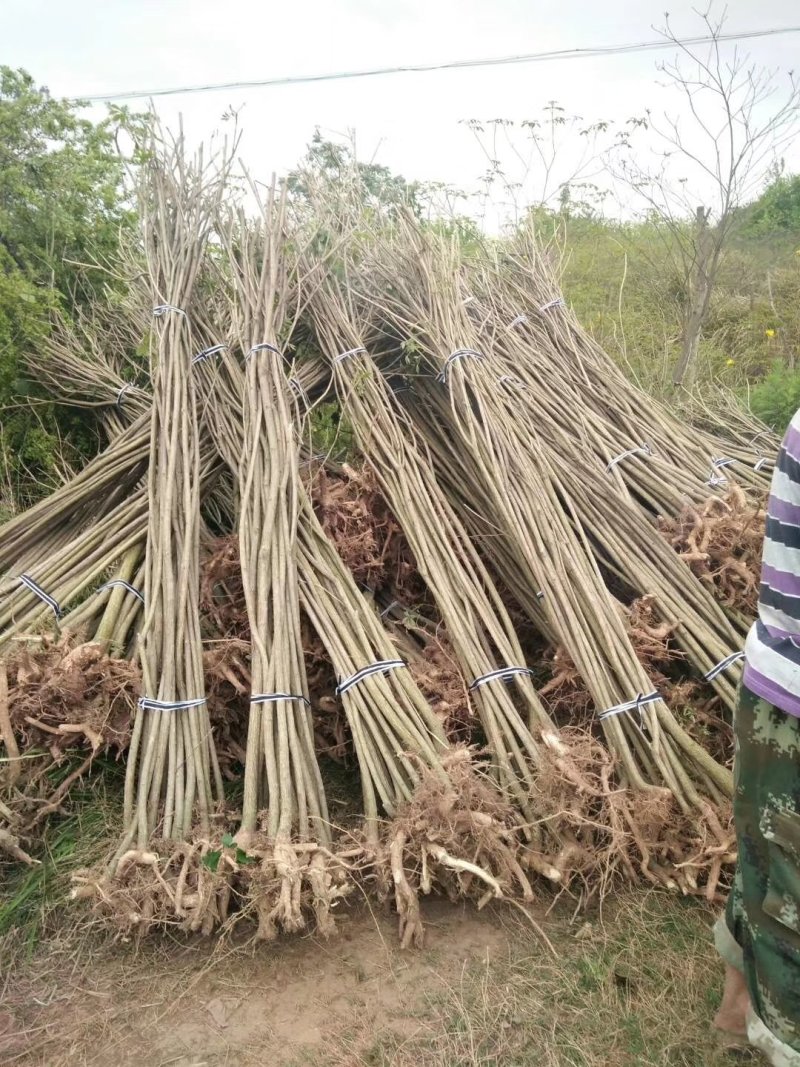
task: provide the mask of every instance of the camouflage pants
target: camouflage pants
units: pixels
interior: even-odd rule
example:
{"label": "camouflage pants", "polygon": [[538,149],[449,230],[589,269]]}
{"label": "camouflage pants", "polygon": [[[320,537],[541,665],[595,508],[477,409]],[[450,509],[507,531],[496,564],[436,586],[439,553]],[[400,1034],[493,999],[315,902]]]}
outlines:
{"label": "camouflage pants", "polygon": [[774,1065],[800,1065],[800,719],[788,715],[742,687],[734,722],[736,747],[734,809],[739,859],[734,883],[724,916],[714,929],[717,946],[724,959],[745,975],[753,1008],[748,1034],[769,1055]]}

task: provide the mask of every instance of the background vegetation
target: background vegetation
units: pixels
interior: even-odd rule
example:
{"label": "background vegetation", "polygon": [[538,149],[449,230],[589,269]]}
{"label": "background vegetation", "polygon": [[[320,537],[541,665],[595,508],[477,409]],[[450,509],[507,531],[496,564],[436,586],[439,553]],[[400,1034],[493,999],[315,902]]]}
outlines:
{"label": "background vegetation", "polygon": [[[92,304],[112,305],[124,295],[124,281],[111,270],[117,247],[135,232],[132,207],[125,194],[126,161],[119,138],[144,119],[115,109],[99,124],[84,119],[78,102],[55,100],[25,72],[0,68],[0,518],[28,504],[95,451],[100,439],[90,416],[46,403],[26,373],[25,354],[46,344],[56,312],[71,320]],[[652,210],[633,221],[620,221],[603,214],[601,199],[577,172],[574,182],[562,181],[555,195],[531,209],[540,233],[559,259],[564,295],[596,339],[646,390],[666,398],[675,392],[671,376],[679,355],[693,278],[678,268],[680,246],[692,227],[691,217],[677,223]],[[699,344],[694,387],[702,390],[711,384],[728,388],[772,426],[782,430],[800,402],[800,178],[774,164],[757,196],[734,211]],[[306,197],[308,177],[327,182],[356,181],[368,212],[390,222],[396,210],[408,208],[467,242],[481,238],[473,220],[453,213],[454,191],[412,183],[375,163],[357,163],[349,146],[328,142],[316,133],[300,166],[288,179],[294,198]],[[541,120],[521,124],[536,147],[590,137],[592,146],[607,131],[604,123],[586,129],[551,102]],[[500,163],[492,158],[484,191],[502,179]],[[498,128],[507,136],[507,123],[495,124],[488,156],[496,150]],[[336,427],[337,411],[326,410],[327,432]],[[542,157],[551,181],[555,159]],[[482,126],[472,123],[472,132],[481,137]]]}
{"label": "background vegetation", "polygon": [[123,194],[124,163],[115,139],[123,113],[112,114],[99,125],[81,118],[75,104],[54,99],[25,72],[0,66],[0,412],[0,473],[0,513],[27,503],[63,471],[65,464],[77,463],[93,446],[93,427],[73,413],[54,410],[39,399],[25,372],[24,353],[46,344],[55,312],[73,316],[93,300],[110,300],[119,284],[103,267],[134,220]]}

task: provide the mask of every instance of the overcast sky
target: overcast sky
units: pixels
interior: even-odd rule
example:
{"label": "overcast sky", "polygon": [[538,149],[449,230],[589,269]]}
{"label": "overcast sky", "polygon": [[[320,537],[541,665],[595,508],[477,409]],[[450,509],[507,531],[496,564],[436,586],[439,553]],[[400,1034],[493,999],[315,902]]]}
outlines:
{"label": "overcast sky", "polygon": [[[75,96],[368,67],[628,43],[653,39],[663,22],[664,0],[394,0],[302,0],[278,4],[261,0],[1,0],[0,62],[25,69],[57,96]],[[330,137],[355,129],[361,158],[374,158],[410,178],[441,181],[472,189],[485,166],[478,146],[460,119],[536,118],[550,99],[588,120],[623,119],[648,107],[663,111],[665,90],[658,85],[656,63],[667,52],[550,62],[490,69],[396,75],[353,81],[175,96],[157,101],[157,109],[169,125],[182,113],[190,134],[203,137],[219,126],[222,113],[230,107],[241,108],[242,154],[249,168],[259,176],[287,170],[298,160],[317,125]],[[729,0],[727,30],[731,32],[800,24],[797,0]],[[740,44],[758,63],[787,72],[794,67],[800,44],[800,33]],[[670,11],[674,29],[681,34],[702,33],[702,23],[683,2]],[[509,150],[502,161],[513,172],[514,160]]]}

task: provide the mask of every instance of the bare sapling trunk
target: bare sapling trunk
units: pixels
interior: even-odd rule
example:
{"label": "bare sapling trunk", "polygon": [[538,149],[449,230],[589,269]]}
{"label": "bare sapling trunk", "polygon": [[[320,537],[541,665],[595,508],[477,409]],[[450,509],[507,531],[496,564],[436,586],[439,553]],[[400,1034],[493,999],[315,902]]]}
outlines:
{"label": "bare sapling trunk", "polygon": [[690,388],[696,375],[698,350],[704,324],[706,320],[718,262],[720,249],[708,224],[711,209],[700,206],[696,210],[695,235],[696,262],[693,276],[689,278],[687,301],[684,313],[681,354],[673,372],[673,385],[678,386],[685,385]]}

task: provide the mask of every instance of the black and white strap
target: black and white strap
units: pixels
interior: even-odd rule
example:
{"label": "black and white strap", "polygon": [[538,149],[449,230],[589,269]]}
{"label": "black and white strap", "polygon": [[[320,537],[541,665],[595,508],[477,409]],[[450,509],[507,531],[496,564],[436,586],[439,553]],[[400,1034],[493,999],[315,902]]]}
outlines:
{"label": "black and white strap", "polygon": [[123,400],[126,393],[133,387],[130,383],[126,383],[118,390],[115,403],[116,407],[121,409],[123,404]]}
{"label": "black and white strap", "polygon": [[360,345],[356,348],[350,348],[345,352],[341,352],[336,356],[334,358],[334,367],[338,363],[342,363],[350,359],[351,356],[356,355],[367,355],[367,350]]}
{"label": "black and white strap", "polygon": [[24,573],[19,576],[19,581],[51,608],[57,620],[61,618],[62,612],[58,602],[43,589],[30,575]]}
{"label": "black and white strap", "polygon": [[727,656],[713,667],[703,676],[705,680],[712,681],[720,674],[727,670],[731,666],[735,663],[745,658],[745,653],[742,651],[738,651]]}
{"label": "black and white strap", "polygon": [[652,456],[652,450],[648,445],[644,445],[627,450],[614,457],[606,466],[606,473],[610,473],[617,464],[630,457],[636,455]]}
{"label": "black and white strap", "polygon": [[508,328],[511,329],[517,326],[528,323],[527,315],[523,313],[520,313],[509,323]]}
{"label": "black and white strap", "polygon": [[343,352],[337,355],[333,360],[333,364],[336,365],[356,355],[362,354],[366,354],[366,348],[359,346]]}
{"label": "black and white strap", "polygon": [[267,704],[276,703],[282,701],[299,701],[304,703],[310,707],[310,702],[303,694],[275,693],[270,694],[254,694],[250,696],[250,704]]}
{"label": "black and white strap", "polygon": [[461,348],[452,352],[447,358],[443,366],[441,371],[437,376],[437,381],[443,384],[447,382],[448,372],[452,364],[460,359],[468,357],[482,362],[485,358],[484,354],[476,350],[468,348]]}
{"label": "black and white strap", "polygon": [[522,666],[507,666],[490,672],[473,680],[467,689],[471,692],[484,685],[496,681],[508,681],[517,676],[523,675],[531,677],[533,673],[529,668]]}
{"label": "black and white strap", "polygon": [[155,317],[162,317],[173,312],[185,317],[186,317],[186,312],[182,309],[176,306],[166,303],[154,307],[152,312]]}
{"label": "black and white strap", "polygon": [[123,588],[140,600],[141,603],[144,604],[144,597],[142,593],[131,584],[122,579],[114,579],[105,583],[98,588],[97,593],[118,587]]}
{"label": "black and white strap", "polygon": [[173,711],[189,709],[201,706],[207,702],[205,697],[191,699],[171,701],[157,699],[153,698],[141,697],[138,702],[138,707],[142,710],[169,711]]}
{"label": "black and white strap", "polygon": [[525,390],[527,387],[523,381],[511,375],[503,375],[497,379],[497,385],[512,385]]}
{"label": "black and white strap", "polygon": [[660,694],[657,690],[645,695],[639,693],[635,699],[611,707],[600,713],[598,717],[599,721],[603,721],[609,718],[634,710],[640,711],[644,707],[654,703],[662,699]]}
{"label": "black and white strap", "polygon": [[379,661],[363,668],[350,677],[340,682],[336,689],[336,696],[343,696],[348,690],[366,679],[374,675],[387,673],[393,670],[406,667],[406,664],[402,659]]}
{"label": "black and white strap", "polygon": [[539,312],[542,313],[554,308],[561,308],[566,306],[566,302],[561,296],[550,301],[539,307]]}
{"label": "black and white strap", "polygon": [[283,354],[279,348],[271,343],[267,342],[263,342],[253,346],[245,356],[245,361],[249,361],[252,356],[257,353],[263,351],[269,351],[283,358]]}
{"label": "black and white strap", "polygon": [[767,457],[762,457],[754,464],[753,471],[759,472],[768,464],[772,461]]}
{"label": "black and white strap", "polygon": [[713,472],[721,470],[732,465],[736,461],[732,458],[726,457],[720,457],[712,460],[712,475],[706,483],[709,487],[714,487],[727,484],[727,478],[723,475],[717,475]]}
{"label": "black and white strap", "polygon": [[204,362],[213,356],[217,355],[223,351],[227,350],[228,346],[224,344],[217,344],[203,350],[193,357],[191,364],[193,365]]}

